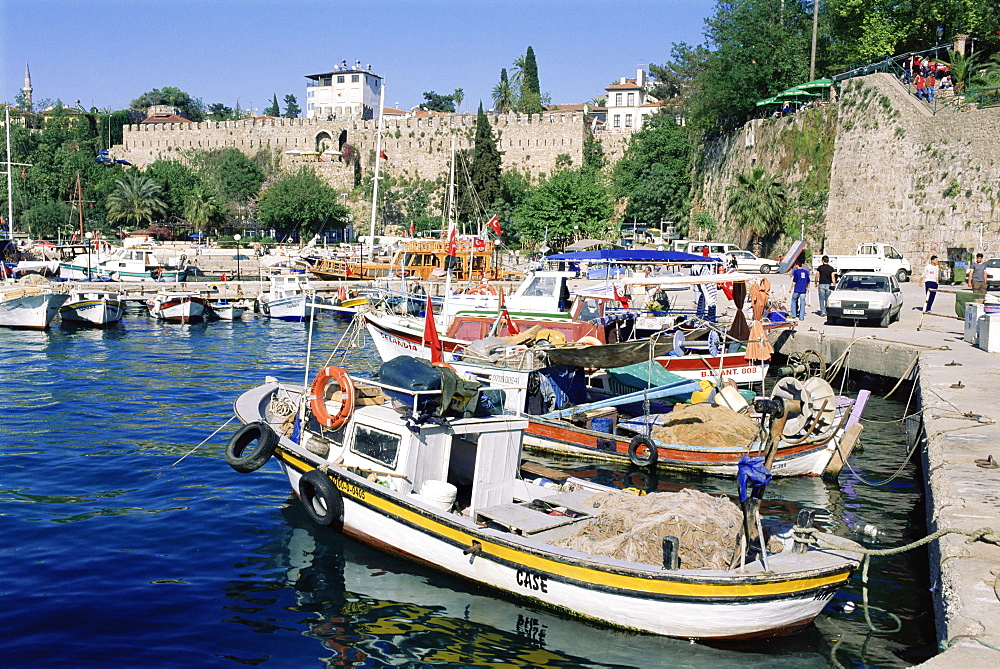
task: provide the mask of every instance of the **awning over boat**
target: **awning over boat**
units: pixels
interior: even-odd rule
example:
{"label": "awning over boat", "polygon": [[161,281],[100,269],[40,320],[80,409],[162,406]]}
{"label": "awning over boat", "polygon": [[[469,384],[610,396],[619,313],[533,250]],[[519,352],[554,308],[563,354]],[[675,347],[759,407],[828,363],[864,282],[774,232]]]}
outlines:
{"label": "awning over boat", "polygon": [[582,239],[566,247],[566,250],[571,252],[584,251],[596,248],[597,247],[604,246],[616,249],[620,249],[624,248],[620,245],[611,241],[595,239]]}
{"label": "awning over boat", "polygon": [[628,262],[685,264],[710,262],[715,263],[721,262],[719,258],[664,250],[612,249],[614,250],[592,250],[558,254],[546,256],[544,260],[557,261]]}
{"label": "awning over boat", "polygon": [[762,275],[737,272],[730,273],[690,276],[658,276],[626,278],[622,281],[626,284],[637,285],[683,285],[717,283],[746,282],[760,279]]}

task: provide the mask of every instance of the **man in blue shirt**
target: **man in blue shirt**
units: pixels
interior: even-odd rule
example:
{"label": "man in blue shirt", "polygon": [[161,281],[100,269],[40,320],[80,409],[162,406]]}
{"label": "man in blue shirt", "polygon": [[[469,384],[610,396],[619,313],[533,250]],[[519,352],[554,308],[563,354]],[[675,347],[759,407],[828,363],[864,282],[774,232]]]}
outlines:
{"label": "man in blue shirt", "polygon": [[791,310],[792,317],[800,321],[804,320],[806,313],[806,296],[810,282],[810,272],[804,266],[801,256],[795,263],[792,275],[793,288]]}

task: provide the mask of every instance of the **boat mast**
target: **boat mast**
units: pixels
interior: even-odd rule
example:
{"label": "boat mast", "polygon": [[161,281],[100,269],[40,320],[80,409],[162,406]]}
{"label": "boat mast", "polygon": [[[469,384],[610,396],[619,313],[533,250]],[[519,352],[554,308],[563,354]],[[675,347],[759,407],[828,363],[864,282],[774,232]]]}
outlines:
{"label": "boat mast", "polygon": [[382,150],[381,145],[385,87],[383,81],[380,92],[377,128],[377,137],[375,163],[375,169],[373,181],[373,191],[371,212],[370,235],[369,262],[373,264],[375,231],[376,221],[376,210],[380,176],[380,166]]}
{"label": "boat mast", "polygon": [[13,210],[12,177],[11,147],[10,138],[10,124],[9,105],[5,109],[5,124],[6,146],[6,164],[8,212],[8,216],[7,220],[8,226],[8,237],[13,243]]}
{"label": "boat mast", "polygon": [[[446,241],[446,252],[451,242],[452,235],[456,234],[455,229],[456,206],[455,205],[455,158],[456,152],[455,148],[456,142],[454,132],[451,138],[451,163],[449,177],[448,200],[448,226],[445,237]],[[446,277],[444,299],[444,304],[442,310],[442,314],[447,314],[451,289],[452,267],[448,266],[446,273]],[[453,263],[447,259],[451,257],[450,253],[445,255],[445,262],[447,266]],[[452,256],[457,260],[457,248],[456,255]]]}

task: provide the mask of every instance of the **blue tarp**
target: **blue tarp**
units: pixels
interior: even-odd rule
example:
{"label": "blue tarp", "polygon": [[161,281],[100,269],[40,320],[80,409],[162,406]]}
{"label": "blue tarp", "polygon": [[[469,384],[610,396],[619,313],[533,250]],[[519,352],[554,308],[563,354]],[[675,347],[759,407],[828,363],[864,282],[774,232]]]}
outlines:
{"label": "blue tarp", "polygon": [[718,263],[720,259],[674,251],[646,250],[624,250],[594,250],[559,254],[546,256],[544,260],[555,261],[628,262],[665,263],[683,264],[709,262]]}

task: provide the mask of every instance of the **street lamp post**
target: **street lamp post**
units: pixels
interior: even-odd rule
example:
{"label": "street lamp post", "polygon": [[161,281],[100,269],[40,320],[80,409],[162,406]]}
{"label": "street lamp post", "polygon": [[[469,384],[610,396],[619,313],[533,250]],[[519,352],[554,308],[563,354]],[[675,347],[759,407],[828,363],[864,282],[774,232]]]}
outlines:
{"label": "street lamp post", "polygon": [[240,279],[240,260],[241,262],[240,254],[241,256],[240,247],[240,241],[242,238],[240,234],[235,234],[234,239],[237,244],[237,252],[236,256],[237,262],[237,275],[236,280],[239,281]]}

